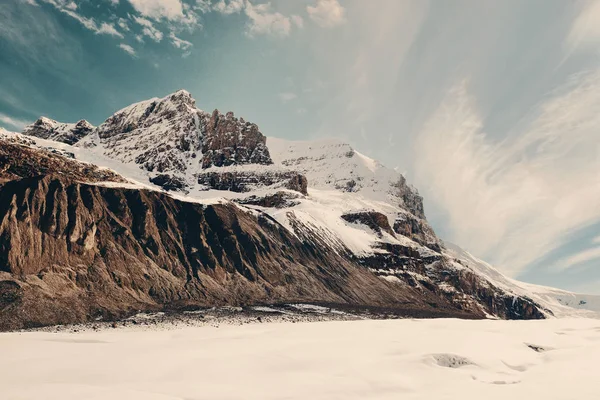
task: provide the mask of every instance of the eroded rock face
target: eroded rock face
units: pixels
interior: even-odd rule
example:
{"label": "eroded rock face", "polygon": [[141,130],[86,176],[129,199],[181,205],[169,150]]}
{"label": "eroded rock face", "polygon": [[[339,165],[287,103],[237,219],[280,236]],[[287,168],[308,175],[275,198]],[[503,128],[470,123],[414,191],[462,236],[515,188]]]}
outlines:
{"label": "eroded rock face", "polygon": [[[0,311],[0,330],[84,321],[99,317],[118,317],[134,310],[153,310],[170,307],[255,304],[269,302],[313,301],[394,306],[407,305],[412,310],[427,313],[430,297],[408,288],[402,289],[333,252],[303,241],[269,218],[245,212],[233,204],[204,206],[200,204],[181,202],[159,192],[97,186],[46,176],[11,181],[0,186],[0,296],[3,307]],[[439,297],[435,315],[458,316],[482,316],[476,313],[465,313]]]}
{"label": "eroded rock face", "polygon": [[102,169],[90,164],[78,162],[55,152],[38,150],[16,143],[4,140],[0,140],[0,183],[12,180],[50,174],[56,174],[67,176],[71,179],[89,182],[103,182],[107,181],[116,182],[126,182],[126,180],[117,174],[107,169]]}
{"label": "eroded rock face", "polygon": [[268,165],[273,163],[266,145],[266,138],[259,130],[257,125],[234,117],[233,112],[229,112],[225,115],[221,114],[218,110],[214,110],[209,119],[204,116],[204,135],[202,145],[202,168],[249,164],[257,164]]}
{"label": "eroded rock face", "polygon": [[65,123],[61,123],[45,117],[42,117],[24,129],[23,134],[36,137],[43,139],[47,139],[65,143],[72,145],[88,135],[96,128],[85,120],[81,120],[73,124]]}

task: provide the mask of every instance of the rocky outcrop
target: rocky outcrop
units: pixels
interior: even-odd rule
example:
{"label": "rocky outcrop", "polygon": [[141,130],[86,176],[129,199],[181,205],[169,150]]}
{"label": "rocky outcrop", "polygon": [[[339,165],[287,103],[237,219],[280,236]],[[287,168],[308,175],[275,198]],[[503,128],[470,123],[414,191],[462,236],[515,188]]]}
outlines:
{"label": "rocky outcrop", "polygon": [[411,213],[415,216],[420,219],[425,219],[425,215],[423,203],[423,199],[415,188],[411,187],[407,184],[406,179],[403,175],[400,175],[399,180],[392,186],[397,189],[397,195],[402,201],[405,208]]}
{"label": "rocky outcrop", "polygon": [[239,204],[248,205],[254,205],[269,208],[284,208],[293,207],[299,203],[296,199],[300,196],[294,195],[288,192],[280,191],[273,194],[262,196],[258,196],[254,195],[243,199],[234,200]]}
{"label": "rocky outcrop", "polygon": [[407,213],[402,214],[398,214],[395,221],[394,220],[393,231],[398,234],[405,236],[413,240],[418,243],[438,252],[442,251],[442,246],[435,233],[427,221],[416,217],[414,215]]}
{"label": "rocky outcrop", "polygon": [[167,174],[160,174],[152,178],[150,178],[150,182],[156,185],[161,187],[167,191],[181,191],[186,189],[187,185],[184,179],[180,177],[174,176]]}
{"label": "rocky outcrop", "polygon": [[211,189],[244,193],[259,188],[267,187],[280,184],[279,185],[289,189],[307,195],[307,183],[306,178],[293,171],[277,170],[270,171],[266,170],[245,171],[211,170],[198,174],[197,183],[203,186],[207,189]]}
{"label": "rocky outcrop", "polygon": [[0,326],[2,330],[118,317],[134,311],[199,306],[256,304],[269,302],[316,301],[352,304],[383,305],[414,310],[426,316],[429,309],[437,315],[475,317],[483,314],[461,311],[443,298],[389,282],[333,252],[301,240],[268,217],[249,213],[232,204],[214,205],[181,202],[159,192],[97,186],[72,182],[64,178],[45,176],[12,181],[0,186]]}
{"label": "rocky outcrop", "polygon": [[373,211],[366,211],[362,212],[350,213],[342,215],[342,218],[348,222],[353,223],[359,223],[364,225],[368,227],[375,232],[381,237],[382,235],[382,231],[394,236],[394,232],[393,232],[388,220],[387,216],[379,212]]}
{"label": "rocky outcrop", "polygon": [[285,185],[286,188],[300,193],[304,195],[308,195],[308,183],[307,179],[304,175],[297,173],[292,173]]}
{"label": "rocky outcrop", "polygon": [[116,182],[126,182],[126,180],[117,174],[107,169],[101,169],[94,165],[76,161],[54,152],[35,149],[13,142],[4,140],[0,140],[0,183],[16,179],[33,177],[50,174],[57,174],[70,177],[70,179],[88,182],[103,182],[107,181]]}
{"label": "rocky outcrop", "polygon": [[73,124],[61,123],[45,117],[42,117],[24,129],[23,134],[40,138],[61,142],[72,145],[76,143],[91,133],[96,128],[85,120],[81,120]]}
{"label": "rocky outcrop", "polygon": [[208,168],[214,166],[220,167],[224,166],[250,164],[259,164],[268,165],[273,163],[266,145],[266,138],[259,130],[257,125],[234,117],[234,112],[229,112],[225,115],[221,114],[218,110],[214,110],[209,119],[204,116],[202,150],[203,155],[202,168]]}

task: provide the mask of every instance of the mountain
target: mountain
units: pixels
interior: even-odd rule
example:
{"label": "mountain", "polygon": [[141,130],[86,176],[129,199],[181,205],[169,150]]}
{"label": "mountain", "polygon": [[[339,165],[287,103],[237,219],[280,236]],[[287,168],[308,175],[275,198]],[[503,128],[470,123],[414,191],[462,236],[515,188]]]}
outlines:
{"label": "mountain", "polygon": [[74,144],[84,137],[91,133],[95,129],[87,120],[81,120],[76,123],[69,124],[61,123],[45,117],[41,117],[32,124],[26,127],[23,133],[27,135],[35,136],[40,138],[53,140],[70,144]]}
{"label": "mountain", "polygon": [[407,316],[526,319],[550,317],[557,308],[548,299],[489,272],[485,265],[439,240],[426,219],[421,195],[400,174],[367,157],[337,139],[298,143],[263,136],[257,125],[216,110],[210,113],[199,110],[190,94],[182,90],[168,96],[140,102],[120,110],[99,126],[81,134],[66,135],[56,127],[74,124],[35,124],[20,134],[0,133],[0,273],[0,330],[125,316],[138,310],[185,309],[202,306],[268,304],[298,302],[371,306],[395,311]]}

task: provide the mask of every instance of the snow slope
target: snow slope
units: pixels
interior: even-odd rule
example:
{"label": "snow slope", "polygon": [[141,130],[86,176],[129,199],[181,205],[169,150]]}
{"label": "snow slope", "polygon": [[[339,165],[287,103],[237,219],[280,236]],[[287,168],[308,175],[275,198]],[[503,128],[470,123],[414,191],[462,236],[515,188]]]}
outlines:
{"label": "snow slope", "polygon": [[0,385],[4,399],[118,400],[283,399],[347,400],[358,399],[497,399],[590,400],[600,398],[597,363],[600,358],[600,322],[587,319],[556,319],[541,321],[478,321],[439,319],[435,320],[374,320],[310,323],[270,323],[235,326],[220,325],[157,331],[129,328],[80,333],[20,333],[0,334]]}

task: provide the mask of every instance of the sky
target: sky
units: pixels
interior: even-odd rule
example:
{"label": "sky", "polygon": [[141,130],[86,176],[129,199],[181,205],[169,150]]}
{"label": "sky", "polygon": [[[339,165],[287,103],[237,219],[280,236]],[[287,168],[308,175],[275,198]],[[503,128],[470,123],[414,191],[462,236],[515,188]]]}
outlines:
{"label": "sky", "polygon": [[355,149],[405,174],[424,197],[427,216],[440,237],[455,243],[517,279],[583,292],[600,293],[600,1],[528,0],[270,0],[3,0],[0,4],[0,125],[15,132],[42,115],[67,123],[85,118],[97,126],[119,108],[150,97],[161,97],[183,88],[191,92],[201,109],[229,111],[257,123],[265,135],[303,141],[333,136],[348,141]]}

